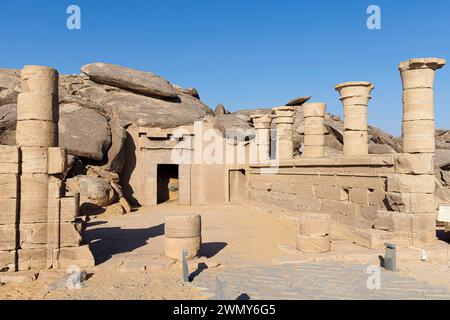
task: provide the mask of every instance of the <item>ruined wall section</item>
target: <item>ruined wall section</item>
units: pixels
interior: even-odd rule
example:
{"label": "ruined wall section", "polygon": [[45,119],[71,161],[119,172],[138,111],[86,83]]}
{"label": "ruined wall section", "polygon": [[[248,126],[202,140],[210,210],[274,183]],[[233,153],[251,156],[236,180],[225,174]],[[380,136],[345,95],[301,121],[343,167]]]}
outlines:
{"label": "ruined wall section", "polygon": [[0,215],[0,270],[14,270],[16,265],[17,246],[18,226],[19,192],[19,149],[14,146],[10,146],[0,145],[0,204],[1,208]]}
{"label": "ruined wall section", "polygon": [[258,168],[254,167],[249,179],[249,204],[265,207],[280,208],[299,214],[303,212],[321,212],[330,214],[334,222],[334,231],[332,236],[336,238],[348,238],[368,247],[378,246],[381,238],[368,235],[369,239],[358,239],[352,235],[348,235],[350,230],[363,230],[367,233],[371,233],[379,210],[387,210],[388,203],[386,197],[388,186],[388,180],[394,175],[396,170],[394,157],[390,155],[376,155],[367,157],[345,158],[297,159],[290,165],[282,165],[274,174],[264,174],[264,168]]}

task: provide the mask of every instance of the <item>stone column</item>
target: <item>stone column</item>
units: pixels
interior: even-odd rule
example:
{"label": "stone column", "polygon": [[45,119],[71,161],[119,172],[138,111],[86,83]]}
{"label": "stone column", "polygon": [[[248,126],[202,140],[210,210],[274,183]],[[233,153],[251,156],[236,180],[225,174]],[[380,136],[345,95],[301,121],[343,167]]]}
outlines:
{"label": "stone column", "polygon": [[399,66],[403,87],[403,118],[402,126],[403,148],[404,153],[396,157],[397,173],[391,186],[396,195],[399,210],[408,214],[414,214],[411,218],[412,238],[428,244],[434,244],[436,237],[436,205],[434,199],[435,186],[434,175],[435,135],[434,112],[434,87],[435,71],[445,66],[445,60],[434,58],[419,58],[401,62]]}
{"label": "stone column", "polygon": [[374,88],[373,84],[366,82],[347,82],[337,85],[335,89],[340,93],[340,99],[343,105],[344,109],[344,156],[363,156],[368,154],[367,114],[367,107],[368,103],[371,98],[370,94]]}
{"label": "stone column", "polygon": [[257,150],[257,155],[258,163],[268,163],[270,154],[270,139],[271,119],[270,115],[266,114],[254,114],[250,116],[253,122],[255,130],[255,138]]}
{"label": "stone column", "polygon": [[49,189],[50,177],[48,173],[48,166],[49,148],[58,146],[58,72],[52,68],[37,66],[25,66],[21,73],[21,84],[22,92],[18,95],[16,138],[17,144],[20,148],[22,156],[22,170],[20,178],[20,241],[22,250],[19,251],[19,269],[27,267],[26,262],[22,262],[22,255],[35,257],[31,267],[37,269],[47,267],[47,232],[49,201]]}
{"label": "stone column", "polygon": [[285,106],[281,106],[273,109],[273,116],[276,126],[276,149],[277,155],[276,159],[280,161],[287,161],[293,159],[293,134],[294,112],[294,107]]}
{"label": "stone column", "polygon": [[413,59],[400,63],[399,68],[401,75],[403,87],[403,121],[402,125],[403,145],[403,151],[406,153],[435,153],[435,147],[434,108],[434,86],[435,70],[442,68],[445,64],[445,60],[434,58],[425,58],[421,59]]}
{"label": "stone column", "polygon": [[303,105],[304,125],[305,128],[304,133],[304,150],[302,156],[310,158],[320,158],[324,157],[325,134],[324,117],[325,117],[326,105],[325,103],[306,103]]}

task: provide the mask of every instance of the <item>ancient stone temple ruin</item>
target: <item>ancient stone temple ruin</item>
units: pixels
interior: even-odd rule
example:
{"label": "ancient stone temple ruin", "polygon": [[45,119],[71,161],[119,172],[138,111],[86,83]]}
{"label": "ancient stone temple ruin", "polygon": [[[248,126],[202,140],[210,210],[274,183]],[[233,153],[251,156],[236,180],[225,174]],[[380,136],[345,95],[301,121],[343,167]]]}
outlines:
{"label": "ancient stone temple ruin", "polygon": [[[369,154],[367,111],[374,85],[369,82],[344,82],[335,87],[344,108],[343,155],[329,155],[325,148],[325,127],[326,103],[310,102],[295,106],[279,106],[268,112],[256,111],[250,115],[253,125],[251,132],[223,132],[206,120],[172,128],[164,128],[133,124],[127,128],[128,136],[125,147],[125,165],[120,179],[125,197],[133,206],[153,206],[168,200],[174,200],[180,205],[242,204],[288,211],[306,219],[296,245],[299,250],[322,252],[333,250],[332,240],[346,239],[366,248],[380,248],[387,241],[400,245],[433,245],[436,239],[436,211],[434,165],[434,73],[446,64],[442,59],[426,58],[403,61],[399,67],[403,84],[403,115],[402,132],[403,154]],[[0,202],[3,209],[0,214],[0,265],[3,270],[15,271],[32,269],[61,268],[71,265],[90,266],[94,261],[87,243],[81,246],[83,223],[79,216],[79,194],[66,192],[63,175],[67,159],[67,151],[58,145],[58,73],[49,67],[26,66],[21,73],[21,88],[17,109],[17,146],[0,146]],[[300,111],[304,118],[304,142],[301,156],[294,155],[293,124]],[[200,243],[199,221],[185,239],[194,239],[196,251]],[[165,235],[170,239],[177,239],[172,235]]]}

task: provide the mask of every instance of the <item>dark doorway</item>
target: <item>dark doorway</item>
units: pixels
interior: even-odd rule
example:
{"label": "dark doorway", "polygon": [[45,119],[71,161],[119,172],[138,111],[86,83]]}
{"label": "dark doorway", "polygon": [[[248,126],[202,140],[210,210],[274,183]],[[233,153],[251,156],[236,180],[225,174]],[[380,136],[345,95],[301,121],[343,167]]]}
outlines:
{"label": "dark doorway", "polygon": [[157,203],[160,204],[169,201],[178,201],[178,190],[179,186],[178,179],[178,165],[170,164],[158,164],[157,169]]}

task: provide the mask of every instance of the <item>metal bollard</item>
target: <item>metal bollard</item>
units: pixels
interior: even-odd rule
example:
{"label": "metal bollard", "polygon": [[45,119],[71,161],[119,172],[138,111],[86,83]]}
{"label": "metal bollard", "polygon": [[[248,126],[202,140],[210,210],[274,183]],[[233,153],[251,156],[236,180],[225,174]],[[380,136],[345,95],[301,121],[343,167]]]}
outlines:
{"label": "metal bollard", "polygon": [[390,271],[397,271],[396,264],[396,246],[395,244],[385,243],[386,249],[385,247],[384,267],[386,269]]}
{"label": "metal bollard", "polygon": [[189,270],[186,257],[187,257],[188,254],[186,250],[183,250],[182,253],[182,266],[183,278],[183,282],[187,283],[188,281],[189,283]]}

